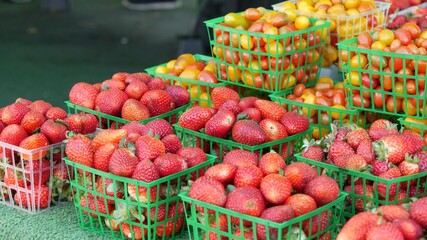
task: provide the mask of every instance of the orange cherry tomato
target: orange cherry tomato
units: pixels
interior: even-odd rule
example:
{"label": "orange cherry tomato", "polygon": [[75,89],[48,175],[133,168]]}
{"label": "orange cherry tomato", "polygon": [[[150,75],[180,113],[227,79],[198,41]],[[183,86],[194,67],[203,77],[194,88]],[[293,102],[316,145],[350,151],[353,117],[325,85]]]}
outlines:
{"label": "orange cherry tomato", "polygon": [[391,97],[393,96],[391,96],[387,98],[386,107],[387,112],[398,113],[402,111],[402,99]]}
{"label": "orange cherry tomato", "polygon": [[420,28],[417,24],[413,23],[406,23],[400,28],[404,29],[410,33],[411,39],[413,39],[413,40],[419,37],[420,33],[421,33],[421,29]]}
{"label": "orange cherry tomato", "polygon": [[412,101],[402,101],[402,108],[403,112],[407,115],[412,116],[416,115],[417,111],[416,105],[414,105]]}
{"label": "orange cherry tomato", "polygon": [[322,106],[332,106],[332,102],[329,98],[322,96],[320,96],[316,98],[315,103],[316,104]]}
{"label": "orange cherry tomato", "polygon": [[333,97],[334,91],[332,88],[330,89],[323,90],[323,95],[328,98],[331,99]]}
{"label": "orange cherry tomato", "polygon": [[358,35],[357,40],[358,45],[366,45],[371,46],[373,42],[373,40],[371,36],[368,32],[363,32]]}
{"label": "orange cherry tomato", "polygon": [[415,94],[417,90],[416,87],[415,80],[411,79],[409,80],[407,80],[406,83],[406,92],[409,94]]}
{"label": "orange cherry tomato", "polygon": [[333,105],[346,105],[346,98],[344,93],[340,92],[335,92],[332,98],[332,101]]}
{"label": "orange cherry tomato", "polygon": [[303,93],[303,92],[306,88],[304,84],[297,84],[294,89],[293,92],[295,96],[300,97]]}
{"label": "orange cherry tomato", "polygon": [[364,98],[359,95],[361,94],[356,94],[358,93],[354,94],[353,95],[353,105],[357,107],[362,107],[362,103],[364,108],[367,108],[371,106],[371,102],[370,99]]}
{"label": "orange cherry tomato", "polygon": [[[387,101],[387,99],[388,95],[384,95],[380,92],[375,92],[373,96],[374,98],[374,103],[375,107],[380,108],[382,109],[384,105]],[[377,87],[379,88],[376,88],[376,90],[381,90],[381,87]]]}
{"label": "orange cherry tomato", "polygon": [[399,28],[394,32],[395,36],[395,38],[400,40],[402,44],[402,45],[407,46],[412,41],[411,34],[410,32],[402,28]]}

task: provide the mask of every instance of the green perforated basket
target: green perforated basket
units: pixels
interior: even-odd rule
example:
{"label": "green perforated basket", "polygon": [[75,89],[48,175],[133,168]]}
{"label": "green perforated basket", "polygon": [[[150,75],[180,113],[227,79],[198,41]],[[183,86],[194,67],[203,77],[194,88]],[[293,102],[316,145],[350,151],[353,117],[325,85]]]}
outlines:
{"label": "green perforated basket", "polygon": [[178,194],[182,189],[188,186],[188,181],[197,179],[208,168],[213,165],[216,157],[208,155],[207,161],[183,171],[148,183],[129,178],[119,176],[82,165],[64,158],[65,163],[70,167],[69,173],[77,177],[70,180],[73,191],[73,200],[77,218],[80,228],[114,239],[173,239],[182,234],[185,224],[184,208]]}
{"label": "green perforated basket", "polygon": [[407,118],[399,118],[398,120],[401,126],[406,128],[407,129],[411,129],[419,133],[420,133],[421,136],[426,136],[427,132],[427,121],[426,119],[422,120]]}

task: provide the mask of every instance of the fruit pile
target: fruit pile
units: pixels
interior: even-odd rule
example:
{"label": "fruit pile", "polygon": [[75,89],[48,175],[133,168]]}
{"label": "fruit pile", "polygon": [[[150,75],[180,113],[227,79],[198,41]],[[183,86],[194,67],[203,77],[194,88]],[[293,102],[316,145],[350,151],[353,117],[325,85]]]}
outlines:
{"label": "fruit pile", "polygon": [[411,7],[412,6],[417,6],[421,4],[422,3],[427,2],[424,0],[410,0],[406,1],[392,0],[378,0],[382,2],[387,2],[391,4],[390,9],[390,13],[397,13],[400,11],[405,10]]}
{"label": "fruit pile", "polygon": [[116,116],[129,121],[139,121],[170,112],[176,108],[188,104],[190,100],[190,95],[186,90],[179,86],[166,86],[165,82],[159,78],[151,76],[145,73],[134,73],[132,74],[121,72],[113,74],[111,79],[106,80],[101,83],[93,84],[82,82],[76,83],[71,89],[69,93],[70,102],[74,104],[88,109],[92,109],[105,114]]}
{"label": "fruit pile", "polygon": [[412,23],[416,24],[421,28],[419,29],[423,29],[427,28],[427,8],[421,8],[415,7],[410,13],[406,14],[400,14],[396,16],[391,20],[390,21],[388,25],[388,28],[394,30],[399,28],[406,23]]}
{"label": "fruit pile", "polygon": [[[286,165],[284,160],[279,154],[272,152],[266,154],[259,159],[256,154],[240,149],[231,150],[225,157],[224,161],[207,169],[204,176],[199,178],[192,184],[188,193],[188,197],[203,202],[211,204],[210,209],[196,205],[196,209],[202,216],[203,223],[213,229],[205,232],[205,239],[223,239],[222,232],[232,232],[236,236],[243,236],[247,239],[276,239],[284,237],[289,232],[287,228],[280,229],[246,220],[244,216],[252,216],[272,222],[282,223],[314,211],[320,207],[335,201],[340,193],[338,184],[331,178],[324,176],[317,176],[317,171],[308,164],[297,162]],[[331,232],[325,231],[331,224],[331,211],[317,211],[318,215],[311,218],[307,217],[299,227],[302,227],[304,234],[311,237],[322,231],[324,232],[319,238],[331,238]],[[241,218],[233,216],[228,218],[226,209],[239,213]],[[219,210],[212,206],[218,206],[225,210]],[[218,221],[215,216],[219,217]]]}
{"label": "fruit pile", "polygon": [[409,117],[405,117],[407,118],[403,118],[399,119],[399,121],[403,128],[410,129],[418,133],[422,136],[424,140],[424,143],[427,147],[427,119],[417,119]]}
{"label": "fruit pile", "polygon": [[427,230],[427,197],[425,197],[417,200],[410,205],[408,209],[398,205],[389,205],[381,206],[373,212],[365,212],[359,213],[350,219],[343,227],[336,239],[341,240],[378,239],[391,239],[395,240],[414,239],[422,239],[426,236],[423,232]]}

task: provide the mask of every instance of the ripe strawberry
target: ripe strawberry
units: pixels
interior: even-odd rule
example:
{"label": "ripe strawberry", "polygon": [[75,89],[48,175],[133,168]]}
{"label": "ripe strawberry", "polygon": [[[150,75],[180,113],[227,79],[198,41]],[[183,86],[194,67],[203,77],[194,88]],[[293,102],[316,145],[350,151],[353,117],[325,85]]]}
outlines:
{"label": "ripe strawberry", "polygon": [[62,120],[64,120],[68,115],[66,111],[61,108],[57,107],[51,107],[46,113],[45,115],[47,119],[51,119],[55,121],[59,119]]}
{"label": "ripe strawberry", "polygon": [[215,87],[211,92],[211,97],[213,104],[216,109],[219,109],[227,100],[231,100],[240,101],[240,98],[238,93],[234,90],[227,87]]}
{"label": "ripe strawberry", "polygon": [[[174,219],[169,221],[164,224],[158,225],[156,229],[156,235],[159,237],[164,237],[164,238],[173,236],[176,233],[180,232],[184,223],[184,209],[183,204],[184,203],[180,202],[177,207],[175,203],[169,206],[168,220],[169,219]],[[177,216],[182,216],[178,218],[177,217]]]}
{"label": "ripe strawberry", "polygon": [[[349,132],[350,134],[351,129],[348,127],[344,126],[342,127],[341,127],[337,129],[336,130],[335,136],[334,139],[337,140],[341,141],[345,141],[345,140],[347,136]],[[336,126],[334,124],[330,125],[332,126]],[[334,132],[335,127],[334,128],[332,132]]]}
{"label": "ripe strawberry", "polygon": [[[188,197],[217,206],[223,207],[225,205],[227,198],[226,192],[223,184],[215,179],[208,177],[204,176],[199,178],[192,184],[188,193]],[[203,208],[198,206],[197,209],[199,212],[203,212]],[[209,210],[208,213],[213,213],[213,210]]]}
{"label": "ripe strawberry", "polygon": [[[20,147],[27,150],[33,150],[41,148],[49,145],[49,141],[47,137],[44,134],[40,133],[36,133],[36,134],[29,136],[20,142],[19,146]],[[21,156],[23,160],[28,160],[33,161],[41,159],[46,156],[48,149],[43,149],[45,150],[39,150],[35,151],[31,154],[22,154]]]}
{"label": "ripe strawberry", "polygon": [[[30,207],[35,206],[37,208],[41,209],[49,207],[50,203],[49,195],[49,187],[45,185],[40,185],[42,186],[35,185],[34,189],[28,188],[24,190],[20,189],[19,188],[14,196],[14,202],[20,206],[27,208],[32,208]],[[33,199],[34,201],[34,206],[33,203]]]}
{"label": "ripe strawberry", "polygon": [[124,81],[117,80],[111,79],[107,79],[101,83],[101,89],[108,89],[115,88],[120,90],[123,91],[125,90],[126,86],[124,82]]}
{"label": "ripe strawberry", "polygon": [[17,98],[15,101],[15,103],[20,103],[25,105],[28,106],[32,103],[32,101],[22,98]]}
{"label": "ripe strawberry", "polygon": [[[108,196],[112,198],[119,198],[117,199],[123,198],[124,194],[123,183],[116,180],[113,180],[109,178],[103,177],[98,177],[97,181],[96,182],[96,191],[104,195]],[[108,198],[106,198],[107,204],[115,204],[115,200]],[[104,198],[100,197],[97,198],[101,201],[104,201]]]}
{"label": "ripe strawberry", "polygon": [[307,117],[298,114],[294,112],[286,112],[288,113],[284,113],[280,119],[280,123],[282,123],[285,127],[289,135],[292,135],[308,130],[309,126],[309,121]]}
{"label": "ripe strawberry", "polygon": [[218,236],[217,232],[221,231],[224,232],[228,232],[228,222],[227,215],[220,214],[217,220],[212,214],[212,218],[210,215],[207,219],[208,221],[208,223],[203,223],[209,225],[209,227],[220,231],[211,231],[207,230],[204,239],[209,240],[218,240],[218,239],[222,240],[226,240],[229,239],[225,236],[222,236],[221,234]]}
{"label": "ripe strawberry", "polygon": [[405,158],[405,160],[401,162],[398,166],[402,175],[402,176],[406,176],[416,174],[420,172],[419,165],[418,166],[419,161],[417,158],[413,158],[408,155],[406,155]]}
{"label": "ripe strawberry", "polygon": [[7,125],[16,124],[20,124],[25,115],[29,112],[30,112],[31,109],[25,105],[20,103],[14,103],[12,104],[7,106],[2,110],[1,121]]}
{"label": "ripe strawberry", "polygon": [[98,125],[98,121],[97,117],[91,114],[83,113],[79,113],[81,114],[73,114],[69,116],[65,119],[65,121],[70,131],[74,132],[76,134],[88,134],[93,133],[95,132]]}
{"label": "ripe strawberry", "polygon": [[348,158],[347,158],[345,163],[344,166],[345,169],[357,171],[364,171],[367,165],[365,158],[359,155],[355,154],[348,155]]}
{"label": "ripe strawberry", "polygon": [[302,149],[301,156],[305,158],[321,162],[323,162],[325,157],[325,154],[323,150],[315,140],[313,139],[309,141],[307,139],[303,139],[303,146],[300,148]]}
{"label": "ripe strawberry", "polygon": [[391,222],[392,222],[399,219],[404,219],[409,218],[409,213],[404,207],[397,205],[383,205],[378,207],[377,211],[386,221]]}
{"label": "ripe strawberry", "polygon": [[262,118],[261,113],[258,109],[254,108],[246,108],[248,109],[244,109],[239,115],[239,118],[246,118],[254,121],[259,123],[260,122]]}
{"label": "ripe strawberry", "polygon": [[355,154],[355,152],[351,146],[347,143],[339,140],[336,140],[330,145],[329,150],[329,157],[333,162],[335,159],[335,158],[341,155],[344,155]]}
{"label": "ripe strawberry", "polygon": [[296,218],[297,217],[303,215],[317,209],[317,205],[315,201],[311,196],[304,194],[299,193],[290,196],[287,198],[284,204],[288,206],[292,207],[294,213]]}
{"label": "ripe strawberry", "polygon": [[178,123],[181,127],[189,129],[194,131],[198,131],[203,128],[208,120],[210,120],[213,115],[212,111],[210,109],[197,106],[194,106],[189,109],[186,110],[180,117]]}
{"label": "ripe strawberry", "polygon": [[145,94],[149,90],[146,84],[143,82],[139,80],[135,80],[137,81],[133,81],[130,83],[128,85],[124,90],[127,95],[132,99],[140,100],[144,93]]}
{"label": "ripe strawberry", "polygon": [[70,138],[66,144],[66,154],[70,161],[73,161],[86,166],[92,167],[93,163],[93,149],[91,144],[91,140],[87,137],[82,135],[78,135],[71,138]]}
{"label": "ripe strawberry", "polygon": [[392,135],[383,137],[379,141],[375,142],[373,147],[376,154],[379,160],[385,160],[393,163],[394,164],[398,164],[404,160],[406,153],[413,154],[419,151],[423,146],[423,142],[418,140],[415,136],[409,135],[401,135],[395,134],[397,135]]}
{"label": "ripe strawberry", "polygon": [[165,90],[172,98],[175,105],[175,107],[180,107],[185,105],[189,103],[190,101],[190,96],[189,92],[180,86],[167,86],[165,89]]}
{"label": "ripe strawberry", "polygon": [[164,90],[150,90],[143,95],[140,101],[149,109],[151,116],[157,116],[166,113],[175,109],[175,105],[173,101],[173,98]]}
{"label": "ripe strawberry", "polygon": [[414,154],[414,157],[418,158],[419,160],[418,164],[420,172],[427,171],[427,151],[425,150],[421,151],[420,151]]}
{"label": "ripe strawberry", "polygon": [[[141,224],[137,223],[130,225],[127,223],[123,223],[125,222],[121,223],[121,227],[123,235],[130,239],[139,240],[143,239],[144,236],[145,238],[148,234],[148,229],[146,228],[142,229],[139,225]],[[144,234],[143,232],[144,230]]]}
{"label": "ripe strawberry", "polygon": [[[291,194],[292,190],[292,186],[290,181],[285,177],[279,174],[272,174],[265,176],[262,180],[260,185],[260,189],[266,201],[272,204],[276,205],[283,204],[286,200]],[[243,166],[236,171],[238,172]],[[237,177],[237,172],[236,175]]]}
{"label": "ripe strawberry", "polygon": [[137,157],[133,154],[131,150],[124,148],[117,148],[113,153],[110,158],[109,168],[110,172],[118,176],[131,177],[139,161]]}
{"label": "ripe strawberry", "polygon": [[386,161],[378,160],[373,160],[371,164],[373,167],[372,174],[376,175],[374,176],[378,176],[380,175],[388,170],[389,170],[389,165]]}
{"label": "ripe strawberry", "polygon": [[225,110],[230,111],[236,116],[242,111],[241,107],[238,105],[239,101],[230,99],[230,100],[225,101],[218,110],[218,112]]}
{"label": "ripe strawberry", "polygon": [[[327,211],[323,211],[322,213],[314,216],[310,219],[303,221],[303,225],[302,225],[304,233],[308,236],[313,236],[318,233],[318,232],[323,231],[331,225],[332,220],[333,216],[331,212]],[[331,232],[327,232],[322,235],[319,236],[319,240],[326,240],[331,239]]]}
{"label": "ripe strawberry", "polygon": [[110,210],[109,215],[108,217],[105,217],[104,222],[106,226],[110,229],[114,231],[120,231],[120,224],[115,219],[113,214],[114,212],[114,210]]}
{"label": "ripe strawberry", "polygon": [[161,177],[168,176],[185,170],[188,169],[188,165],[184,158],[176,154],[167,153],[165,154],[157,157],[153,162],[157,169]]}
{"label": "ripe strawberry", "polygon": [[[286,222],[294,217],[294,213],[291,207],[287,206],[276,206],[265,209],[260,216],[261,219],[264,219],[268,221],[280,223]],[[268,227],[262,224],[257,224],[256,227],[258,239],[264,240],[267,239],[267,234],[266,231],[268,231],[268,235],[269,237],[268,239],[279,239],[279,236],[285,236],[287,232],[288,228],[283,228],[281,233],[277,232],[280,231],[276,228],[270,226]]]}
{"label": "ripe strawberry", "polygon": [[113,88],[112,89],[108,89],[100,92],[96,97],[95,102],[95,110],[104,113],[114,116],[119,116],[121,112],[121,110],[124,104],[128,99],[129,98],[126,93],[120,90]]}
{"label": "ripe strawberry", "polygon": [[[6,124],[4,124],[1,120],[0,118],[0,134],[6,126]],[[1,112],[0,115],[1,117]]]}
{"label": "ripe strawberry", "polygon": [[165,154],[166,150],[164,145],[160,140],[156,138],[151,136],[145,135],[146,136],[141,136],[135,143],[136,151],[135,153],[139,160],[145,160],[143,159],[153,160],[158,157]]}
{"label": "ripe strawberry", "polygon": [[125,82],[127,77],[130,75],[129,73],[125,72],[117,72],[113,74],[111,78],[113,80],[117,80],[123,82]]}
{"label": "ripe strawberry", "polygon": [[239,105],[243,110],[249,108],[255,108],[255,101],[258,100],[259,100],[259,98],[252,96],[247,96],[249,97],[245,97],[240,100]]}
{"label": "ripe strawberry", "polygon": [[137,80],[141,81],[146,84],[153,78],[152,76],[146,73],[142,72],[136,72],[138,73],[133,73],[126,76],[125,81],[125,83],[129,84],[134,81]]}
{"label": "ripe strawberry", "polygon": [[[265,209],[266,205],[263,196],[261,192],[258,188],[252,187],[240,187],[236,188],[229,193],[225,204],[225,208],[239,213],[257,217],[259,217]],[[240,224],[240,219],[236,217],[232,217],[231,220],[232,223],[238,225]],[[247,221],[243,221],[243,226],[249,226],[252,224]]]}
{"label": "ripe strawberry", "polygon": [[266,142],[267,136],[256,122],[251,120],[238,120],[234,125],[232,129],[232,136],[233,140],[239,143],[240,143],[252,146],[254,145],[258,145]]}
{"label": "ripe strawberry", "polygon": [[[386,198],[387,194],[387,190],[389,190],[388,192],[388,196],[391,197],[396,195],[396,193],[397,183],[387,184],[386,184],[382,182],[378,182],[376,185],[377,191],[380,196]],[[395,167],[394,167],[392,168],[391,168],[385,172],[379,175],[379,177],[386,179],[393,179],[402,176],[400,171],[399,168]]]}
{"label": "ripe strawberry", "polygon": [[390,120],[380,119],[373,122],[368,132],[372,140],[372,141],[376,141],[380,139],[385,136],[394,135],[399,133],[396,127],[396,124],[393,124]]}
{"label": "ripe strawberry", "polygon": [[259,187],[264,175],[263,174],[261,170],[256,166],[249,164],[247,165],[238,167],[234,177],[234,186],[239,187],[248,186]]}
{"label": "ripe strawberry", "polygon": [[366,233],[366,239],[369,240],[377,240],[381,239],[388,240],[386,239],[400,240],[404,240],[404,236],[403,235],[398,228],[391,223],[383,223],[383,224],[375,226],[369,229]]}
{"label": "ripe strawberry", "polygon": [[41,112],[44,116],[51,107],[52,109],[52,105],[49,103],[42,100],[37,100],[28,106],[31,110]]}
{"label": "ripe strawberry", "polygon": [[5,182],[6,186],[13,187],[25,187],[26,185],[26,181],[30,180],[28,179],[24,179],[23,172],[18,169],[14,170],[13,168],[6,168],[4,178],[4,184]]}
{"label": "ripe strawberry", "polygon": [[[283,115],[285,114],[286,110],[277,103],[272,101],[259,99],[254,102],[254,107],[260,111],[263,119],[268,118],[276,121],[280,121]],[[286,124],[281,123],[284,125]]]}
{"label": "ripe strawberry", "polygon": [[165,151],[168,153],[177,153],[180,148],[182,148],[182,144],[180,140],[177,135],[173,134],[170,134],[161,139],[161,140],[165,147]]}
{"label": "ripe strawberry", "polygon": [[163,80],[162,79],[158,77],[155,77],[151,79],[147,84],[148,89],[151,90],[161,90],[165,89],[166,86]]}
{"label": "ripe strawberry", "polygon": [[[28,162],[24,168],[27,181],[33,182],[37,184],[44,184],[49,180],[50,176],[50,168],[51,166],[50,161],[46,160],[43,160],[39,161],[32,161]],[[32,181],[31,176],[33,176],[33,180]]]}
{"label": "ripe strawberry", "polygon": [[86,194],[88,195],[82,195],[80,199],[80,206],[84,209],[82,213],[89,214],[93,217],[98,217],[98,213],[105,214],[107,214],[109,207],[108,205],[105,205],[105,202],[95,198],[91,193]]}
{"label": "ripe strawberry", "polygon": [[[155,165],[149,160],[141,160],[137,165],[132,175],[132,178],[140,181],[147,182],[151,182],[156,180],[160,178],[160,175]],[[148,189],[146,187],[140,186],[138,188],[138,193],[136,189],[136,185],[132,184],[128,184],[128,192],[131,198],[139,202],[143,203],[152,202],[156,201],[157,197],[157,186],[153,186]],[[147,196],[149,192],[150,196]]]}
{"label": "ripe strawberry", "polygon": [[[15,124],[10,125],[6,126],[0,134],[0,141],[3,142],[13,145],[18,146],[24,139],[28,137],[28,135],[24,128],[22,126]],[[11,149],[7,148],[5,150],[5,157],[9,159],[13,156],[11,156],[12,152]],[[3,149],[5,148],[0,148],[0,156],[3,156]]]}
{"label": "ripe strawberry", "polygon": [[235,174],[237,170],[237,167],[233,165],[225,163],[220,163],[213,166],[208,169],[207,170],[204,175],[205,176],[212,178],[220,182],[226,186],[227,185],[233,182]]}
{"label": "ripe strawberry", "polygon": [[[374,199],[373,188],[371,185],[366,185],[362,184],[348,185],[344,187],[344,191],[355,195],[352,197],[346,197],[346,201],[350,204],[354,204],[353,205],[356,211],[361,212],[362,212],[369,209],[373,207],[373,204],[371,200],[368,199]],[[364,200],[366,197],[366,201]]]}
{"label": "ripe strawberry", "polygon": [[207,159],[206,154],[200,148],[184,147],[182,148],[180,148],[176,154],[182,157],[186,160],[187,163],[189,168],[200,164],[201,163],[205,162]]}
{"label": "ripe strawberry", "polygon": [[[253,240],[254,238],[253,233],[253,229],[251,228],[244,228],[242,233],[240,229],[241,228],[236,228],[233,233],[234,236],[249,240]],[[222,240],[226,240],[225,237],[224,239],[220,239]]]}
{"label": "ripe strawberry", "polygon": [[101,86],[103,84],[99,83],[95,83],[90,86],[93,86],[97,91],[98,94],[102,89]]}
{"label": "ripe strawberry", "polygon": [[259,167],[263,174],[266,175],[275,173],[279,173],[282,169],[282,171],[286,169],[286,164],[284,160],[280,155],[273,151],[268,153],[267,153],[262,156],[259,161]]}
{"label": "ripe strawberry", "polygon": [[164,138],[166,136],[174,133],[171,125],[167,120],[163,119],[156,119],[152,121],[146,124],[146,125],[152,132],[153,136],[158,135],[156,134],[160,135],[160,138]]}
{"label": "ripe strawberry", "polygon": [[141,123],[136,121],[132,121],[132,122],[125,124],[120,128],[126,130],[128,134],[135,133],[139,134],[140,135],[147,135],[150,129],[145,125]]}
{"label": "ripe strawberry", "polygon": [[93,158],[93,166],[94,168],[105,172],[109,172],[109,168],[110,158],[113,153],[117,148],[114,144],[108,143],[98,148],[95,152]]}
{"label": "ripe strawberry", "polygon": [[309,182],[311,182],[317,175],[317,171],[309,165],[305,163],[301,162],[295,162],[288,165],[285,169],[285,177],[289,180],[291,184],[293,189],[298,192],[303,192]]}
{"label": "ripe strawberry", "polygon": [[258,166],[258,157],[256,154],[246,150],[240,149],[233,149],[224,156],[223,162],[226,163],[233,165],[238,167],[250,164],[257,166]]}
{"label": "ripe strawberry", "polygon": [[26,113],[21,121],[21,126],[25,129],[28,134],[31,134],[40,128],[46,120],[42,113],[35,111],[31,111],[27,113]]}
{"label": "ripe strawberry", "polygon": [[288,137],[288,134],[286,130],[286,127],[281,124],[280,122],[270,119],[265,118],[259,122],[259,124],[262,129],[265,133],[267,137],[266,141],[274,141],[282,139]]}
{"label": "ripe strawberry", "polygon": [[134,99],[128,99],[124,104],[121,111],[121,117],[124,119],[132,121],[137,121],[144,120],[150,117],[150,113],[147,107],[139,101]]}
{"label": "ripe strawberry", "polygon": [[339,240],[361,240],[365,239],[365,235],[372,227],[376,226],[378,221],[380,220],[380,216],[376,214],[369,212],[362,212],[357,214],[348,220],[343,227],[339,233],[336,239]]}
{"label": "ripe strawberry", "polygon": [[401,231],[403,235],[405,240],[415,240],[420,239],[423,235],[423,230],[421,226],[416,222],[413,220],[409,218],[405,219],[399,219],[393,222],[394,225]]}
{"label": "ripe strawberry", "polygon": [[314,198],[318,206],[322,206],[331,202],[338,198],[340,192],[338,184],[332,178],[325,176],[317,176],[307,184],[304,193]]}
{"label": "ripe strawberry", "polygon": [[347,143],[352,147],[355,149],[357,149],[360,143],[365,140],[369,140],[370,141],[371,139],[368,133],[365,129],[361,128],[356,128],[356,129],[348,133],[347,138]]}
{"label": "ripe strawberry", "polygon": [[219,138],[226,138],[235,123],[236,119],[235,114],[232,112],[228,110],[221,110],[212,116],[212,118],[206,122],[205,127],[205,133],[208,135]]}
{"label": "ripe strawberry", "polygon": [[414,202],[411,206],[409,211],[410,215],[410,218],[417,222],[422,228],[426,229],[427,227],[427,197],[422,197],[424,198],[420,198]]}
{"label": "ripe strawberry", "polygon": [[50,119],[48,119],[41,127],[40,132],[46,136],[51,144],[53,144],[61,142],[66,139],[66,134],[68,130],[68,129],[64,124],[55,122],[54,120]]}
{"label": "ripe strawberry", "polygon": [[112,143],[116,146],[118,146],[121,140],[127,136],[127,134],[126,130],[120,129],[105,129],[101,131],[100,131],[93,139],[91,144],[93,149],[95,152],[102,146],[108,143]]}
{"label": "ripe strawberry", "polygon": [[373,149],[372,142],[369,138],[369,140],[364,140],[360,142],[355,153],[363,157],[367,163],[370,163],[376,159]]}

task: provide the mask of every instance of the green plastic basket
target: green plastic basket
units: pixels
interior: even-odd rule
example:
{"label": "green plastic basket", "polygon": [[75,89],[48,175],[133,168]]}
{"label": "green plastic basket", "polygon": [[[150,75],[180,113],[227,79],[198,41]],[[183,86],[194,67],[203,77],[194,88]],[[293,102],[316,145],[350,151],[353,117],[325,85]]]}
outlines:
{"label": "green plastic basket", "polygon": [[[99,124],[99,128],[107,129],[110,128],[114,128],[118,129],[123,125],[132,121],[128,120],[90,109],[74,104],[69,101],[65,101],[68,110],[68,114],[83,113],[89,113],[95,115],[98,119]],[[144,124],[159,118],[167,120],[168,122],[172,124],[176,122],[178,118],[178,115],[185,111],[192,104],[190,103],[163,114],[156,116],[140,121],[140,122]]]}
{"label": "green plastic basket", "polygon": [[[184,212],[175,207],[175,212],[171,212],[170,206],[183,206],[178,194],[182,188],[188,186],[188,181],[196,179],[208,168],[214,164],[215,157],[207,154],[207,161],[181,172],[147,183],[101,171],[76,163],[64,158],[65,163],[71,168],[69,173],[78,176],[70,180],[73,191],[73,196],[74,204],[79,225],[82,229],[115,239],[169,239],[173,239],[183,233],[185,222]],[[110,229],[106,224],[112,225],[118,216],[114,216],[113,210],[117,210],[126,216],[117,230]],[[99,200],[91,206],[81,205],[81,201],[88,201],[89,195]],[[165,219],[158,218],[160,209],[164,207],[166,208]],[[146,190],[146,198],[152,201],[144,201],[140,198],[141,194],[144,189]],[[131,230],[127,231],[123,228],[126,224],[132,226]],[[118,189],[123,190],[123,197],[118,194]],[[113,194],[107,194],[105,189],[110,189]],[[101,190],[97,190],[96,186],[97,180]],[[138,231],[144,233],[140,238],[138,236]],[[173,232],[167,233],[166,228],[170,228]]]}
{"label": "green plastic basket", "polygon": [[[427,132],[427,124],[423,124],[422,122],[414,122],[407,118],[399,118],[398,120],[401,126],[406,128],[407,129],[411,129],[419,133],[422,137],[426,136]],[[425,121],[427,120],[423,120],[421,121]]]}
{"label": "green plastic basket", "polygon": [[[349,217],[354,216],[360,209],[355,209],[358,207],[368,211],[381,205],[397,204],[409,202],[412,197],[423,197],[427,195],[427,184],[426,184],[427,171],[422,172],[417,174],[390,179],[386,179],[367,173],[344,169],[334,165],[305,158],[303,158],[300,153],[295,155],[296,161],[303,162],[317,167],[318,173],[325,174],[333,178],[338,182],[341,191],[344,191],[345,186],[350,186],[347,190],[349,195],[344,210],[344,216]],[[356,185],[360,185],[362,189],[359,194],[355,192]],[[386,197],[381,197],[378,191],[378,185],[381,189],[381,191]],[[367,193],[371,186],[373,190],[372,195]],[[417,186],[411,189],[411,183]]]}
{"label": "green plastic basket", "polygon": [[[350,101],[350,107],[401,117],[409,117],[420,119],[427,118],[427,96],[424,92],[425,76],[422,75],[426,68],[421,65],[427,63],[427,56],[406,54],[359,48],[357,45],[357,38],[355,38],[338,43],[339,51],[347,51],[349,56],[354,56],[358,63],[357,67],[351,66],[349,62],[345,62],[340,55],[340,63],[342,67],[344,78],[347,78],[345,86],[348,88],[348,97],[351,99],[356,98],[361,100],[356,102]],[[409,74],[405,71],[400,71],[401,66],[404,70],[414,64],[414,69],[413,74]],[[362,76],[369,77],[369,83],[363,85]],[[367,63],[366,67],[361,65],[366,59]],[[372,82],[379,82],[377,87]],[[389,63],[393,63],[389,67]],[[364,98],[359,96],[366,96]]]}
{"label": "green plastic basket", "polygon": [[[329,31],[329,26],[330,22],[326,21],[324,23],[305,29],[278,35],[274,35],[263,33],[246,31],[220,25],[224,20],[224,16],[205,21],[208,32],[212,54],[217,65],[218,73],[219,78],[232,84],[252,88],[271,93],[294,87],[297,82],[304,82],[315,81],[318,76],[326,42],[326,37]],[[302,58],[304,56],[315,56],[315,50],[318,54],[318,59],[314,57],[309,62],[309,57]],[[305,41],[303,36],[312,36],[314,41]],[[269,51],[258,50],[260,49],[254,46],[262,46],[264,40],[265,44],[263,48]],[[222,41],[222,36],[229,36],[229,41]],[[310,18],[310,23],[313,24],[318,20]],[[294,64],[286,66],[288,61]],[[246,50],[243,46],[248,45]]]}
{"label": "green plastic basket", "polygon": [[[323,234],[330,234],[332,237],[337,235],[337,229],[340,223],[346,193],[341,193],[339,197],[334,201],[311,212],[282,223],[278,223],[247,215],[244,215],[234,211],[190,198],[187,192],[179,194],[182,200],[186,209],[186,215],[188,230],[191,239],[199,240],[200,239],[210,239],[209,234],[216,236],[214,239],[237,239],[241,240],[246,239],[243,235],[234,235],[235,231],[239,229],[242,234],[247,227],[243,226],[243,221],[251,221],[251,231],[254,237],[253,239],[257,239],[257,225],[264,225],[267,239],[272,239],[269,234],[270,230],[277,229],[278,235],[278,239],[293,239],[297,240],[308,239],[321,239]],[[326,212],[327,225],[325,229],[320,229],[321,223],[316,230],[313,226],[313,222],[322,218],[322,212]],[[226,228],[220,229],[218,222],[220,216],[224,216],[227,220],[227,224]],[[209,215],[214,216],[216,223],[214,228],[205,223],[208,221]],[[241,218],[240,224],[236,226],[231,226],[231,217]],[[308,232],[318,232],[312,235],[305,235],[302,230],[305,225],[309,226]],[[203,212],[199,213],[197,210],[198,206],[203,207]],[[208,215],[208,211],[213,213]]]}
{"label": "green plastic basket", "polygon": [[224,155],[228,152],[234,149],[242,149],[257,153],[260,156],[273,150],[279,154],[285,159],[292,156],[294,152],[298,152],[302,143],[304,138],[311,137],[312,129],[287,137],[282,139],[253,146],[242,144],[231,140],[214,137],[203,133],[184,128],[176,124],[173,125],[173,126],[177,135],[181,140],[183,146],[194,147],[199,147],[205,151],[218,157],[218,161],[222,162]]}

